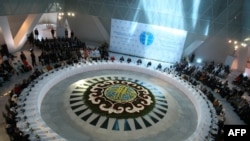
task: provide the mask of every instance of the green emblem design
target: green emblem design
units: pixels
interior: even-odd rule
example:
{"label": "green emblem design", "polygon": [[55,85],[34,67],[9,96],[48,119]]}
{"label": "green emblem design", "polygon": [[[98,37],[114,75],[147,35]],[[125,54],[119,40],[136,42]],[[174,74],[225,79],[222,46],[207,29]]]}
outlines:
{"label": "green emblem design", "polygon": [[125,119],[126,118],[134,118],[146,115],[148,113],[154,108],[155,104],[155,98],[151,91],[142,85],[139,84],[134,82],[123,80],[106,80],[95,83],[94,83],[88,87],[84,93],[83,99],[85,104],[95,113],[105,116],[113,118]]}
{"label": "green emblem design", "polygon": [[107,88],[104,92],[104,95],[109,99],[115,102],[120,103],[124,103],[132,101],[136,98],[137,94],[136,92],[132,87],[120,84],[116,84],[116,85],[111,86]]}

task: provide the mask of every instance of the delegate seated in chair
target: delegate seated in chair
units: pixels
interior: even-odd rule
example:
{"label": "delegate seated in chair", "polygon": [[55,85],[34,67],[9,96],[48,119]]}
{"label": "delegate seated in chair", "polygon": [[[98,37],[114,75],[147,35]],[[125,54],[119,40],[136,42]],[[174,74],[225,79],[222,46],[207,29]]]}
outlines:
{"label": "delegate seated in chair", "polygon": [[142,64],[142,60],[140,59],[137,60],[137,65],[138,65]]}
{"label": "delegate seated in chair", "polygon": [[122,56],[120,59],[121,64],[124,60],[124,57]]}
{"label": "delegate seated in chair", "polygon": [[159,63],[156,69],[157,70],[161,70],[162,68],[162,67],[161,63]]}
{"label": "delegate seated in chair", "polygon": [[127,61],[127,63],[130,63],[131,62],[131,58],[128,58]]}
{"label": "delegate seated in chair", "polygon": [[152,64],[150,61],[147,63],[147,67],[150,67]]}
{"label": "delegate seated in chair", "polygon": [[115,58],[113,55],[110,59],[113,63],[115,59]]}

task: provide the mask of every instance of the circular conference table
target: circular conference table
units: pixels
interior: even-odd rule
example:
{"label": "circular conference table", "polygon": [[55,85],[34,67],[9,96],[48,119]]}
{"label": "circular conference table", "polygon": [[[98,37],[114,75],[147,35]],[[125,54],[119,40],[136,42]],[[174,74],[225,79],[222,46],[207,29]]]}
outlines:
{"label": "circular conference table", "polygon": [[[195,113],[191,112],[194,118],[189,125],[187,123],[187,129],[178,130],[179,134],[183,134],[189,130],[188,126],[192,126],[191,130],[185,138],[180,140],[194,141],[207,140],[213,140],[211,133],[218,131],[218,121],[216,112],[212,104],[202,92],[189,83],[173,73],[167,73],[131,63],[112,62],[108,62],[78,63],[55,69],[43,74],[31,83],[27,88],[23,90],[18,100],[18,120],[17,125],[25,134],[29,134],[31,140],[53,141],[51,140],[60,141],[72,140],[59,132],[58,132],[55,126],[49,122],[42,107],[46,95],[60,82],[70,80],[71,77],[75,77],[73,82],[77,80],[78,75],[87,73],[94,79],[84,78],[83,82],[88,82],[106,80],[100,76],[95,77],[95,71],[97,75],[99,71],[105,70],[107,78],[112,78],[112,75],[107,75],[111,70],[115,75],[114,79],[122,79],[125,81],[131,81],[142,84],[146,87],[152,87],[153,93],[156,93],[155,96],[158,111],[165,107],[169,108],[164,112],[164,110],[160,110],[164,114],[160,115],[153,111],[148,115],[152,118],[147,120],[146,116],[135,119],[119,119],[109,118],[92,114],[92,123],[85,115],[90,111],[86,110],[86,113],[82,112],[78,114],[74,107],[78,104],[73,102],[78,100],[76,95],[72,95],[65,94],[64,99],[65,97],[70,100],[64,101],[62,107],[66,107],[65,114],[69,114],[69,118],[80,126],[83,127],[86,132],[81,138],[95,140],[135,140],[147,137],[150,139],[155,138],[160,141],[162,138],[166,138],[166,135],[157,135],[161,132],[165,133],[169,131],[173,132],[173,129],[167,130],[171,126],[182,126],[175,123],[170,123],[172,119],[167,116],[173,114],[179,118],[177,114],[179,110],[175,107],[180,107],[180,103],[170,101],[175,101],[172,96],[161,92],[157,86],[153,87],[147,83],[143,83],[140,79],[151,79],[156,78],[160,81],[169,83],[184,94],[193,106]],[[119,75],[119,72],[124,72],[135,73],[135,75],[129,78],[125,78]],[[145,74],[141,77],[151,76],[147,78],[139,78],[139,80],[132,78],[140,75],[141,74]],[[95,138],[87,137],[92,132],[96,132],[93,136],[98,135]],[[108,120],[114,123],[106,123],[104,122]],[[164,98],[161,96],[157,96],[157,93],[162,94]],[[179,140],[179,137],[171,139],[174,140]],[[69,99],[73,96],[73,100]],[[181,122],[177,120],[173,122]],[[83,109],[84,107],[77,106]],[[103,122],[102,125],[98,122]],[[190,112],[184,110],[183,112]],[[190,121],[187,119],[186,123]],[[120,123],[126,123],[123,125]],[[89,132],[86,130],[92,130]]]}

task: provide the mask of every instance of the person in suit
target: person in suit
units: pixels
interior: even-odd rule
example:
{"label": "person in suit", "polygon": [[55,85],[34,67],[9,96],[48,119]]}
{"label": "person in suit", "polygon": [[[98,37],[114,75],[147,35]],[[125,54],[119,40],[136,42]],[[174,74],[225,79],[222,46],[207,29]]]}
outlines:
{"label": "person in suit", "polygon": [[66,27],[65,32],[65,38],[68,38],[68,31]]}
{"label": "person in suit", "polygon": [[75,37],[74,36],[74,33],[71,29],[71,38]]}
{"label": "person in suit", "polygon": [[138,65],[142,64],[142,60],[140,59],[137,60],[137,65]]}
{"label": "person in suit", "polygon": [[54,33],[55,35],[55,31],[53,27],[51,30],[52,38],[55,38]]}
{"label": "person in suit", "polygon": [[26,55],[22,52],[24,51],[21,51],[20,58],[22,62],[27,60]]}
{"label": "person in suit", "polygon": [[127,61],[127,63],[130,63],[132,61],[131,58],[128,58]]}
{"label": "person in suit", "polygon": [[31,52],[30,57],[31,55],[32,66],[34,66],[32,67],[37,66],[36,61],[36,57],[33,51],[34,50],[29,51]]}
{"label": "person in suit", "polygon": [[122,56],[121,55],[120,62],[122,63],[124,61],[124,57]]}
{"label": "person in suit", "polygon": [[147,67],[150,67],[152,64],[150,60],[147,64]]}
{"label": "person in suit", "polygon": [[156,70],[160,70],[161,72],[162,67],[161,63],[159,63],[156,69]]}

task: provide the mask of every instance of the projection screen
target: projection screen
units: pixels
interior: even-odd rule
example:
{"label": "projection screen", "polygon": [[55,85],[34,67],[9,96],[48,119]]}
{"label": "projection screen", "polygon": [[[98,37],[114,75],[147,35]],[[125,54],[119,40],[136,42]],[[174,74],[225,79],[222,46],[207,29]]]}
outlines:
{"label": "projection screen", "polygon": [[112,19],[111,23],[110,44],[110,51],[123,54],[135,56],[160,61],[166,62],[173,63],[180,61],[187,32],[183,30],[175,29],[162,26],[153,25],[140,23],[136,22],[120,20],[116,19]]}

